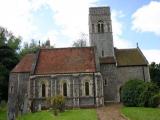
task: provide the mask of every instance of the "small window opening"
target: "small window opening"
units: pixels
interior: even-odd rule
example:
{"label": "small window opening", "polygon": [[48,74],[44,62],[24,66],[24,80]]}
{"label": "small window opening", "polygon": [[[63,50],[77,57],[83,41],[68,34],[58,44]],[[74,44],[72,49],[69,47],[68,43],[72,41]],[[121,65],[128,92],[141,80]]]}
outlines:
{"label": "small window opening", "polygon": [[108,84],[108,83],[107,79],[104,79],[104,85],[107,86]]}
{"label": "small window opening", "polygon": [[46,95],[46,88],[45,84],[42,84],[42,97],[45,97]]}
{"label": "small window opening", "polygon": [[92,33],[96,32],[95,31],[94,24],[92,24]]}
{"label": "small window opening", "polygon": [[102,58],[104,55],[104,51],[102,49]]}
{"label": "small window opening", "polygon": [[101,32],[104,33],[104,24],[101,24]]}
{"label": "small window opening", "polygon": [[63,96],[67,96],[67,83],[64,83],[63,86]]}
{"label": "small window opening", "polygon": [[100,24],[98,24],[98,32],[99,34],[101,30],[100,29]]}
{"label": "small window opening", "polygon": [[85,82],[85,95],[88,96],[89,96],[89,82]]}

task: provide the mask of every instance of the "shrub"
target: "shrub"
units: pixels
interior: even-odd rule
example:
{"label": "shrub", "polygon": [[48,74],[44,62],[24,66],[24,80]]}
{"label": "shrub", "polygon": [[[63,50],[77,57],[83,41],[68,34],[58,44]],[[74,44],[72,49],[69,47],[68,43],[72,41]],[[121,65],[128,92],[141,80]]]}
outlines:
{"label": "shrub", "polygon": [[155,84],[151,82],[145,82],[141,80],[128,80],[130,81],[126,82],[122,88],[121,94],[121,98],[124,105],[128,106],[132,106],[137,107],[135,106],[150,107],[155,107],[159,105],[160,103],[160,95],[158,94],[159,92],[159,87]]}
{"label": "shrub", "polygon": [[150,106],[153,107],[158,107],[156,106],[160,105],[160,93],[159,93],[155,95],[150,99],[149,103],[150,101]]}
{"label": "shrub", "polygon": [[147,82],[146,84],[145,82],[145,88],[142,92],[139,99],[139,106],[150,107],[155,106],[153,104],[155,103],[151,102],[153,100],[151,100],[153,96],[154,96],[159,93],[159,89],[157,85],[151,82]]}
{"label": "shrub", "polygon": [[145,83],[141,80],[140,80],[134,79],[136,80],[130,80],[124,84],[123,88],[122,86],[121,95],[122,101],[124,105],[129,106],[138,106],[139,104],[139,98],[142,91],[144,91],[145,87]]}
{"label": "shrub", "polygon": [[58,95],[51,98],[51,105],[54,110],[54,114],[57,115],[58,113],[58,109],[61,113],[62,112],[65,110],[65,101],[64,96],[60,95]]}
{"label": "shrub", "polygon": [[6,110],[7,103],[5,102],[7,101],[2,100],[0,104],[0,110]]}

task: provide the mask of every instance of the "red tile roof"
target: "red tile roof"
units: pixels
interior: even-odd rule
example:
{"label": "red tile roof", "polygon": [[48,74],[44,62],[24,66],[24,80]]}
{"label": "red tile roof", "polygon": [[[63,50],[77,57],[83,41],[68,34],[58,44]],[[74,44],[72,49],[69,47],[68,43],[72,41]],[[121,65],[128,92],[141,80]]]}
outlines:
{"label": "red tile roof", "polygon": [[63,48],[45,49],[41,49],[39,53],[39,55],[37,63],[35,70],[35,74],[44,74],[61,73],[68,73],[85,72],[95,72],[96,70],[95,64],[95,60],[94,49],[91,47],[85,47],[83,48]]}
{"label": "red tile roof", "polygon": [[24,56],[21,60],[15,67],[11,72],[31,72],[32,70],[32,64],[34,60],[35,56],[35,54],[28,54]]}

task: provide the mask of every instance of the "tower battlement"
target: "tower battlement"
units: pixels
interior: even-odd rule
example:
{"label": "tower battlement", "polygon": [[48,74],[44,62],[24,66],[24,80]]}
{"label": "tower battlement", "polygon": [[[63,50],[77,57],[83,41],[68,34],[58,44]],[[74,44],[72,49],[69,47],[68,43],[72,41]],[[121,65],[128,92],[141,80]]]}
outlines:
{"label": "tower battlement", "polygon": [[110,15],[110,7],[90,7],[89,10],[89,14],[92,15],[102,15],[102,14],[106,15]]}

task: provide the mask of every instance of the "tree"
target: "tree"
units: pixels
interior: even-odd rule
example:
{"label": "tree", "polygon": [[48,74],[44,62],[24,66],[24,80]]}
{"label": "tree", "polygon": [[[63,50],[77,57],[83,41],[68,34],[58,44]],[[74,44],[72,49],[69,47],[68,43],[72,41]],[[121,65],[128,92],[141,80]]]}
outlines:
{"label": "tree", "polygon": [[10,32],[6,29],[2,27],[0,27],[0,48],[2,46],[6,46],[6,45],[13,49],[16,53],[18,49],[19,50],[20,50],[21,38],[22,37],[16,37]]}
{"label": "tree", "polygon": [[18,62],[18,58],[16,52],[13,52],[15,51],[11,48],[7,46],[3,46],[1,47],[0,48],[0,97],[5,100],[7,100],[8,96],[8,88],[9,74],[10,72],[13,68]]}
{"label": "tree", "polygon": [[24,55],[25,55],[29,53],[35,53],[39,48],[40,47],[38,43],[33,39],[32,39],[30,44],[26,42],[24,43],[24,47],[21,49],[19,55],[21,59]]}
{"label": "tree", "polygon": [[8,88],[9,74],[10,72],[13,68],[18,62],[19,61],[18,56],[18,52],[20,48],[21,39],[20,37],[16,37],[10,32],[6,29],[2,27],[0,27],[0,99],[2,99],[7,100],[8,96]]}
{"label": "tree", "polygon": [[72,46],[75,47],[86,47],[87,45],[87,35],[83,33],[81,33],[80,38],[78,40],[74,41]]}
{"label": "tree", "polygon": [[36,51],[40,48],[53,48],[55,47],[50,45],[50,40],[46,40],[45,42],[40,45],[40,40],[38,43],[36,40],[32,39],[31,42],[32,43],[24,43],[24,46],[21,50],[19,56],[20,54],[20,58],[21,58],[25,55],[29,53],[36,53]]}
{"label": "tree", "polygon": [[150,73],[151,81],[155,83],[160,87],[160,63],[158,64],[157,64],[154,62],[152,62],[149,67],[150,71]]}

